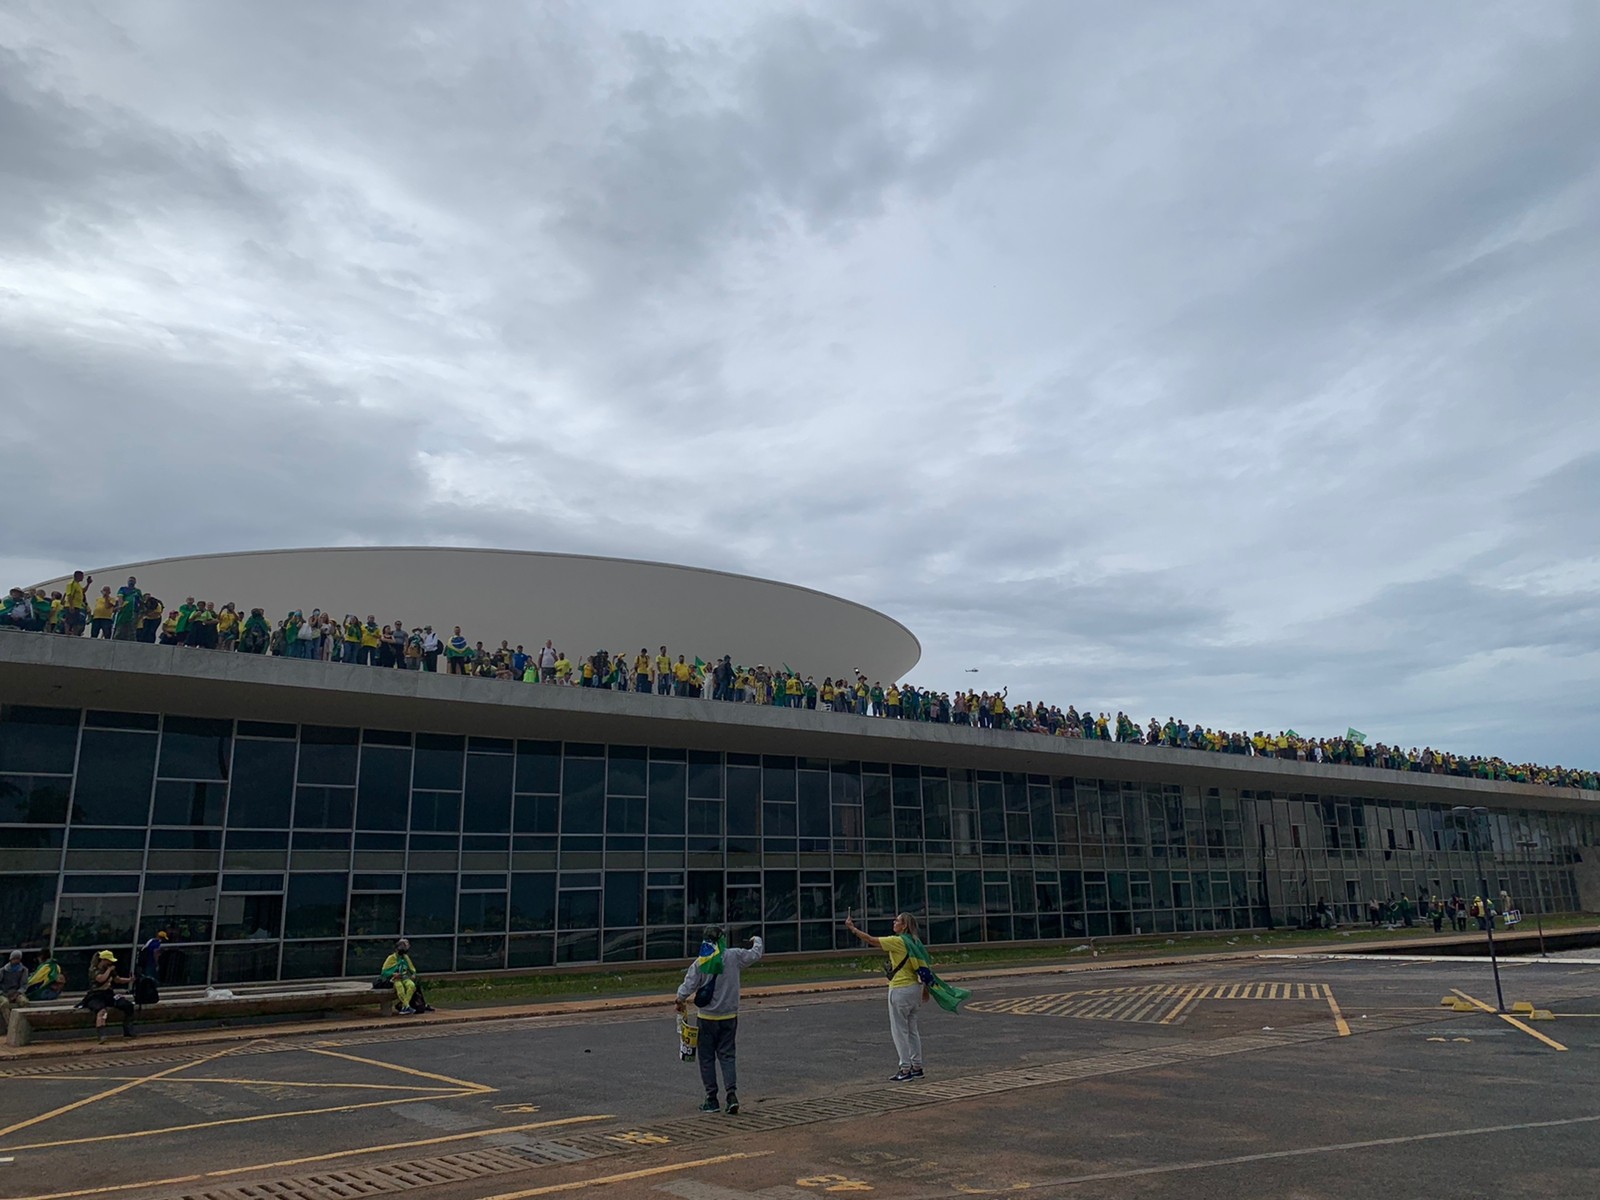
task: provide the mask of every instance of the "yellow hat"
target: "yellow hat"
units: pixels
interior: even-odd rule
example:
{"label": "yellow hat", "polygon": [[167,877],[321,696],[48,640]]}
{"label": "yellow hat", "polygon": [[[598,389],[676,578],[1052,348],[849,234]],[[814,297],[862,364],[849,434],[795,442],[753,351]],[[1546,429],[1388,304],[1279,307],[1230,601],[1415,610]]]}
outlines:
{"label": "yellow hat", "polygon": [[116,955],[112,952],[108,950],[101,950],[96,957],[101,960],[116,961]]}

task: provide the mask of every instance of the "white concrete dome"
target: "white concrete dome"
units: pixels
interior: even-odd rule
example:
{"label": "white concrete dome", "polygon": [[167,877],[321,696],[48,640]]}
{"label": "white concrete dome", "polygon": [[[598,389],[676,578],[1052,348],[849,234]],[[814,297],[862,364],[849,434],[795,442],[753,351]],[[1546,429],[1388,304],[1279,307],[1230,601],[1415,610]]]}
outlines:
{"label": "white concrete dome", "polygon": [[[458,624],[468,639],[495,648],[502,639],[531,650],[549,638],[573,657],[600,649],[634,655],[644,645],[653,656],[664,643],[672,654],[706,658],[729,654],[736,663],[783,665],[820,678],[860,668],[871,680],[899,679],[919,661],[921,646],[901,623],[863,605],[805,587],[736,574],[671,564],[595,556],[454,547],[354,547],[270,550],[159,559],[94,569],[91,597],[106,583],[116,590],[131,575],[172,609],[189,595],[221,605],[232,600],[243,613],[260,606],[273,622],[295,609],[373,615],[380,624],[401,621],[409,628],[429,624],[444,637]],[[65,577],[42,584],[48,591],[65,587]]]}

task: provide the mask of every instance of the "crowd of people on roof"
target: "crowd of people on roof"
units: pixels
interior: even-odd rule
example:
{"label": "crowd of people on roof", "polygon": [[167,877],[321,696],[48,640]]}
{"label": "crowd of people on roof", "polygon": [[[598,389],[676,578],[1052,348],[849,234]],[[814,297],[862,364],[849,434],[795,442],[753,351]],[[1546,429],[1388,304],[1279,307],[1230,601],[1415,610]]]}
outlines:
{"label": "crowd of people on roof", "polygon": [[220,605],[190,596],[174,608],[141,590],[134,576],[114,591],[108,584],[92,593],[93,579],[80,570],[61,592],[13,588],[0,605],[0,628],[112,639],[336,663],[448,673],[505,680],[751,704],[1131,744],[1600,790],[1600,772],[1508,762],[1500,758],[1367,743],[1362,735],[1308,739],[1291,730],[1270,734],[1218,730],[1169,719],[1142,727],[1125,714],[1095,713],[1032,701],[1010,703],[1009,690],[947,693],[892,680],[887,686],[855,670],[822,678],[781,667],[736,665],[727,654],[715,660],[641,648],[637,654],[600,650],[573,658],[549,640],[531,652],[503,641],[495,649],[467,639],[458,625],[449,635],[400,621],[300,609],[273,621],[258,606],[244,615],[233,601]]}

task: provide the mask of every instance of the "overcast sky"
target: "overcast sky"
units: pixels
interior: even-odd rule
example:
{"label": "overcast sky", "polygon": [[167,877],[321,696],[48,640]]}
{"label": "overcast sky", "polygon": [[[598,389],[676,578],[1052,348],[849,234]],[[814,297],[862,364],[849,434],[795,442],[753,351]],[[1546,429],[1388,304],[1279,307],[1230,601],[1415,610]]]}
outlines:
{"label": "overcast sky", "polygon": [[0,573],[11,583],[153,556],[317,544],[466,544],[657,558],[804,583],[879,607],[916,631],[926,651],[913,680],[1232,727],[1333,731],[1566,764],[1600,765],[1600,137],[1600,10],[1591,4],[905,3],[27,3],[0,5]]}

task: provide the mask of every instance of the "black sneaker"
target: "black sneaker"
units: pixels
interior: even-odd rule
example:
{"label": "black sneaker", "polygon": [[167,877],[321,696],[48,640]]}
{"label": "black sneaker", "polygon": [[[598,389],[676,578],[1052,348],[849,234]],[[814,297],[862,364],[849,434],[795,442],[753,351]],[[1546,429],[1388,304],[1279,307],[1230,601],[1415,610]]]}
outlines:
{"label": "black sneaker", "polygon": [[915,1079],[916,1077],[910,1068],[901,1068],[895,1075],[891,1076],[889,1081],[894,1082],[906,1082]]}
{"label": "black sneaker", "polygon": [[740,1109],[738,1098],[735,1092],[731,1091],[727,1094],[727,1101],[725,1111],[729,1114],[737,1114]]}
{"label": "black sneaker", "polygon": [[914,1079],[922,1079],[924,1076],[924,1069],[920,1066],[915,1066],[911,1068],[911,1074]]}
{"label": "black sneaker", "polygon": [[699,1107],[699,1112],[720,1112],[720,1106],[716,1097],[712,1096],[707,1096],[703,1101]]}

